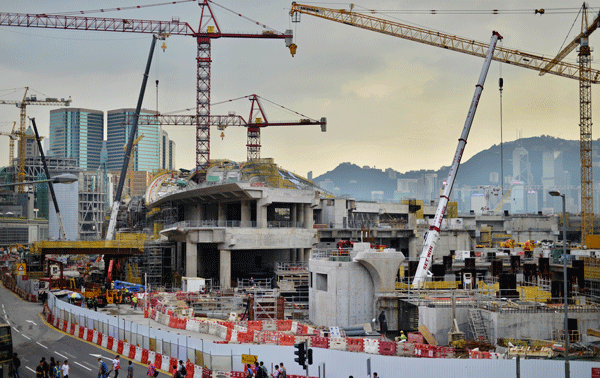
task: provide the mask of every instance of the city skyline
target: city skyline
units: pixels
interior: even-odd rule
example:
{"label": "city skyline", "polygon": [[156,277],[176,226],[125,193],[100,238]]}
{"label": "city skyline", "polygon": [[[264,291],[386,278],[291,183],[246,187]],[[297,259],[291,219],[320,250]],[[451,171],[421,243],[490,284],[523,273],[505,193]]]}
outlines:
{"label": "city skyline", "polygon": [[[212,50],[212,114],[226,114],[231,110],[246,118],[249,110],[249,101],[227,101],[254,93],[304,115],[283,112],[277,106],[267,107],[270,120],[328,117],[327,133],[322,134],[318,127],[265,128],[262,132],[262,157],[272,157],[285,169],[304,175],[310,170],[317,176],[348,160],[364,165],[392,168],[401,172],[417,169],[437,169],[450,163],[460,134],[483,60],[479,58],[444,50],[303,15],[301,24],[290,24],[288,14],[291,1],[222,3],[228,8],[280,31],[294,29],[297,54],[291,57],[282,40],[215,39]],[[74,107],[114,109],[135,104],[150,43],[150,35],[23,28],[0,27],[4,43],[0,61],[5,77],[0,98],[15,100],[22,96],[22,90],[8,90],[28,85],[35,92],[58,98],[72,96]],[[503,137],[505,142],[524,136],[549,135],[571,140],[579,139],[579,102],[577,81],[549,75],[540,78],[535,71],[493,62],[480,103],[463,160],[490,146],[500,143],[500,104],[498,84],[501,69],[504,80],[503,103]],[[441,1],[418,3],[419,10],[463,9],[455,14],[398,11],[409,6],[387,1],[374,1],[355,6],[355,10],[374,9],[394,20],[488,43],[493,29],[502,33],[504,47],[552,57],[579,32],[575,19],[581,2],[545,2],[545,15],[535,14],[533,8],[522,12],[493,14],[492,9],[523,10],[522,2],[511,1],[496,3],[487,1],[476,3],[479,13],[467,12],[475,7],[471,2],[454,2],[451,8]],[[195,39],[173,36],[166,40],[166,51],[157,48],[149,82],[159,81],[157,102],[155,85],[148,86],[143,107],[167,113],[194,114],[183,110],[195,108]],[[177,17],[197,29],[200,8],[196,2],[117,12],[89,13],[89,17],[105,17],[167,20]],[[228,127],[222,140],[215,128],[211,130],[211,158],[245,161],[246,129]],[[195,129],[188,127],[166,127],[179,150],[177,168],[192,168],[195,164]],[[94,8],[62,1],[41,4],[6,1],[3,12],[38,13],[64,13]],[[217,18],[223,30],[261,32],[259,27],[213,6]],[[18,120],[18,110],[4,106],[0,110],[0,131],[9,131],[13,121]],[[48,134],[48,109],[28,106],[28,115],[37,117],[42,134]],[[102,4],[105,8],[124,6],[122,2],[107,1]],[[600,37],[593,34],[590,39],[591,46],[598,45]],[[8,138],[1,138],[0,147],[8,146]],[[574,52],[565,61],[576,62]],[[593,105],[598,103],[598,96],[592,95]],[[348,4],[328,5],[340,9]]]}

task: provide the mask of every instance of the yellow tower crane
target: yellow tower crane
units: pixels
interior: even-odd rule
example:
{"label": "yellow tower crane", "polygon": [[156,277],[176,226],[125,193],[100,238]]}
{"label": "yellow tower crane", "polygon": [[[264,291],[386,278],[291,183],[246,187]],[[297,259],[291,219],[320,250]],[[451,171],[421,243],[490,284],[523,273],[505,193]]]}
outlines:
{"label": "yellow tower crane", "polygon": [[[37,99],[37,96],[33,95],[27,98],[27,93],[30,87],[25,87],[25,92],[22,101],[14,101],[0,100],[0,104],[15,105],[20,109],[20,125],[18,133],[19,137],[18,158],[19,158],[18,167],[17,182],[21,182],[25,181],[25,153],[26,139],[25,135],[26,127],[26,118],[27,120],[26,109],[27,105],[48,105],[53,106],[62,105],[69,106],[72,101],[70,97],[65,100],[64,98],[60,99],[54,98]],[[24,187],[19,185],[17,188],[17,192],[22,192]]]}
{"label": "yellow tower crane", "polygon": [[[591,68],[591,51],[587,42],[587,37],[597,28],[600,21],[600,13],[589,27],[587,21],[587,8],[584,3],[581,34],[554,59],[544,57],[502,47],[496,47],[492,59],[504,63],[539,71],[541,75],[547,73],[578,80],[580,89],[580,132],[582,220],[582,244],[585,244],[586,235],[593,234],[593,210],[591,112],[591,84],[600,84],[600,71]],[[359,13],[353,10],[353,4],[348,10],[327,8],[293,2],[290,12],[293,22],[300,22],[300,14],[305,14],[392,36],[485,58],[488,48],[488,44],[439,32],[412,26]],[[578,59],[580,64],[574,64],[562,62],[563,58],[578,45],[580,46]]]}
{"label": "yellow tower crane", "polygon": [[9,149],[9,164],[7,165],[11,166],[13,164],[14,156],[14,141],[18,139],[19,134],[15,130],[16,122],[13,122],[13,127],[11,132],[10,133],[6,132],[0,132],[0,135],[4,135],[9,137],[10,138]]}
{"label": "yellow tower crane", "polygon": [[[127,179],[129,186],[129,195],[131,198],[132,187],[131,178],[133,167],[133,161],[131,158],[133,156],[134,150],[141,139],[143,139],[144,135],[145,134],[141,134],[134,140],[132,146],[131,155],[129,160],[129,164],[127,174]],[[128,150],[127,149],[127,144],[124,144],[124,151]]]}

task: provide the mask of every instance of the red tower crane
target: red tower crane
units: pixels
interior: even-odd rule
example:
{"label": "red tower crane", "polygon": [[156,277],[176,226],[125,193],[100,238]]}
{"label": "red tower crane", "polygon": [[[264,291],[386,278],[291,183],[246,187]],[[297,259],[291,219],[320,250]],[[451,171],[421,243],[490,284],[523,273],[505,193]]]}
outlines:
{"label": "red tower crane", "polygon": [[[260,140],[261,129],[265,127],[276,126],[299,126],[320,125],[322,133],[326,131],[327,120],[324,116],[318,120],[309,118],[298,113],[302,118],[297,121],[280,121],[270,122],[267,117],[258,95],[254,94],[243,97],[251,100],[251,106],[249,116],[247,120],[241,116],[236,114],[222,115],[211,115],[207,122],[209,126],[216,126],[220,131],[230,126],[247,127],[247,161],[249,162],[260,158],[261,141]],[[140,115],[138,121],[140,125],[183,126],[195,125],[197,122],[197,116],[193,115]],[[123,121],[123,125],[131,124],[133,117],[127,116]],[[284,108],[282,105],[277,106]]]}
{"label": "red tower crane", "polygon": [[195,37],[197,45],[196,66],[197,64],[196,83],[196,170],[200,181],[204,181],[210,160],[210,104],[211,82],[211,43],[213,39],[224,38],[247,38],[284,39],[291,52],[295,53],[295,46],[292,42],[293,37],[291,29],[282,33],[262,25],[265,30],[261,33],[226,33],[222,31],[211,8],[210,3],[216,4],[210,0],[198,0],[198,5],[202,8],[198,27],[195,31],[188,23],[177,20],[167,21],[116,18],[107,18],[65,15],[8,13],[0,12],[0,26],[29,27],[74,30],[103,31],[129,33],[144,33],[149,34],[162,33]]}

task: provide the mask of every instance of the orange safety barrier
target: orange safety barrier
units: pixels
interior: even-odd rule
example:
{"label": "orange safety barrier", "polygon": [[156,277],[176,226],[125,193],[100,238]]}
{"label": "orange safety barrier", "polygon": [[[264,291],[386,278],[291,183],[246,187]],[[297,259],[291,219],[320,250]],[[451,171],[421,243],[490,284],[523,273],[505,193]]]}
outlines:
{"label": "orange safety barrier", "polygon": [[103,336],[101,333],[98,333],[97,340],[97,345],[101,345],[102,344]]}
{"label": "orange safety barrier", "polygon": [[143,349],[142,351],[141,360],[140,362],[143,364],[148,364],[149,352],[147,349]]}
{"label": "orange safety barrier", "polygon": [[135,358],[136,350],[136,346],[132,344],[131,344],[129,350],[128,358],[133,359]]}
{"label": "orange safety barrier", "polygon": [[78,336],[79,338],[83,338],[84,336],[85,328],[81,326],[79,328],[79,332]]}
{"label": "orange safety barrier", "polygon": [[292,320],[277,320],[277,330],[282,331],[290,331],[292,326]]}
{"label": "orange safety barrier", "polygon": [[69,323],[65,321],[63,323],[62,331],[67,332],[67,330]]}
{"label": "orange safety barrier", "polygon": [[305,325],[299,324],[298,323],[297,330],[296,334],[301,335],[306,333],[307,329]]}
{"label": "orange safety barrier", "polygon": [[238,342],[243,343],[252,343],[254,340],[254,331],[250,331],[248,332],[238,332]]}
{"label": "orange safety barrier", "polygon": [[289,345],[294,345],[295,341],[295,337],[294,335],[280,334],[278,345],[286,345],[291,346]]}
{"label": "orange safety barrier", "polygon": [[186,378],[193,378],[194,374],[195,365],[190,362],[187,362],[186,365],[186,371],[187,373]]}
{"label": "orange safety barrier", "polygon": [[75,331],[75,325],[76,324],[72,323],[71,322],[70,329],[69,333],[72,335],[74,335]]}
{"label": "orange safety barrier", "polygon": [[114,338],[110,336],[109,336],[107,340],[107,344],[106,348],[110,350],[114,349],[113,348],[114,342]]}
{"label": "orange safety barrier", "polygon": [[[172,374],[177,368],[178,363],[176,358],[172,357],[171,356],[168,371]],[[173,368],[175,365],[175,369]],[[162,369],[165,370],[167,369]]]}
{"label": "orange safety barrier", "polygon": [[321,348],[329,348],[329,338],[323,337],[318,337],[315,336],[311,337],[311,342],[310,346],[312,347]]}
{"label": "orange safety barrier", "polygon": [[244,372],[232,371],[230,373],[230,378],[245,378],[246,376]]}
{"label": "orange safety barrier", "polygon": [[354,338],[347,338],[347,349],[348,351],[357,352],[363,352],[364,350],[364,339]]}
{"label": "orange safety barrier", "polygon": [[90,342],[92,342],[93,338],[93,330],[89,329],[88,329],[87,333],[87,337],[86,340]]}
{"label": "orange safety barrier", "polygon": [[389,341],[379,341],[379,353],[382,355],[395,355],[396,353],[397,344],[395,342]]}
{"label": "orange safety barrier", "polygon": [[144,318],[148,318],[149,316],[149,310],[146,306],[144,309]]}
{"label": "orange safety barrier", "polygon": [[262,322],[258,321],[248,321],[248,325],[247,329],[250,330],[258,330],[258,331],[262,330]]}
{"label": "orange safety barrier", "polygon": [[162,369],[162,354],[155,353],[155,365],[156,369]]}
{"label": "orange safety barrier", "polygon": [[123,354],[124,344],[122,340],[118,340],[117,353],[117,354],[121,355]]}
{"label": "orange safety barrier", "polygon": [[206,369],[208,368],[203,368],[202,373],[202,378],[212,378],[212,370]]}

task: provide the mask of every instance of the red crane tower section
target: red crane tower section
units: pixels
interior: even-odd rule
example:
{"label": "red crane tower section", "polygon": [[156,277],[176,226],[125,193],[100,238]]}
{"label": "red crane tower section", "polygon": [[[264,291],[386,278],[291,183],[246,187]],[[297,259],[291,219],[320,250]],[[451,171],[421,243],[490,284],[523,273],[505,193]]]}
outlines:
{"label": "red crane tower section", "polygon": [[198,180],[204,181],[210,160],[210,104],[211,82],[211,40],[221,38],[284,39],[288,48],[293,52],[295,46],[292,42],[293,37],[291,29],[283,33],[267,28],[261,33],[223,33],[210,7],[211,0],[199,0],[198,3],[201,8],[200,22],[196,31],[187,23],[176,20],[168,21],[113,18],[104,18],[64,15],[6,13],[0,12],[0,26],[30,27],[75,30],[103,31],[129,33],[145,33],[150,34],[161,33],[194,37],[197,43],[196,104],[196,167]]}

